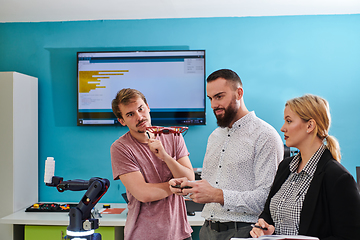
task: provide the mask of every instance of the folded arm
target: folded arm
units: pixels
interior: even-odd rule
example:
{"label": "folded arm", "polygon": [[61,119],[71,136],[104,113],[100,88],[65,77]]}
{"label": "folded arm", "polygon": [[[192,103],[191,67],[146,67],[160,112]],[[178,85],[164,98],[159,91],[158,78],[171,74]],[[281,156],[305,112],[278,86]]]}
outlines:
{"label": "folded arm", "polygon": [[146,183],[140,171],[136,171],[119,176],[121,181],[129,192],[138,200],[141,202],[150,202],[160,200],[167,197],[172,194],[169,188],[168,182],[160,183]]}

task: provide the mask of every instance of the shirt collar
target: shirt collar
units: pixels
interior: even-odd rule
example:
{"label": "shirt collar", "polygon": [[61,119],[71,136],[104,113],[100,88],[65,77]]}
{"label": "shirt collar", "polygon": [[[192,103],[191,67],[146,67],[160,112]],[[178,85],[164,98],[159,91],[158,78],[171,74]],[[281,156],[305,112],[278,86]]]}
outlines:
{"label": "shirt collar", "polygon": [[[304,172],[308,174],[309,175],[314,175],[318,161],[320,160],[320,158],[325,150],[326,147],[323,143],[319,148],[313,155],[305,166],[302,170],[302,172]],[[301,160],[301,153],[300,153],[296,155],[290,163],[289,167],[291,172],[295,173],[297,169]]]}
{"label": "shirt collar", "polygon": [[256,116],[254,111],[252,111],[250,112],[236,121],[232,126],[232,128],[230,128],[226,127],[227,130],[231,130],[231,129],[235,130],[245,125],[253,120]]}

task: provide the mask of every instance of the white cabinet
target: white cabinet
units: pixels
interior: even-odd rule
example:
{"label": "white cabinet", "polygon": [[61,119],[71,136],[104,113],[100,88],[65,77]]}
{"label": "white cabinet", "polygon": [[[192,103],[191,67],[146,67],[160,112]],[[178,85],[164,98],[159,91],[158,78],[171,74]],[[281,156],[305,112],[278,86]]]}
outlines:
{"label": "white cabinet", "polygon": [[[30,76],[15,72],[0,72],[0,183],[1,187],[0,200],[0,218],[4,217],[28,206],[38,201],[38,79]],[[1,239],[13,239],[13,226],[9,224],[0,224]]]}

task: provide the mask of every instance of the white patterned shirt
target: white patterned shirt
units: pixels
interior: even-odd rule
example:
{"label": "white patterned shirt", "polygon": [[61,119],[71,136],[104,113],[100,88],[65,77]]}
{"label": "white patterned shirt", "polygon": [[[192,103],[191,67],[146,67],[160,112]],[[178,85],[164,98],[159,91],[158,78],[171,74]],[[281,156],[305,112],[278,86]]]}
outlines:
{"label": "white patterned shirt", "polygon": [[224,200],[224,205],[217,203],[206,203],[201,215],[207,220],[219,221],[224,222],[228,221],[249,222],[253,223],[257,222],[259,215],[262,211],[271,186],[279,163],[283,159],[284,151],[284,145],[279,135],[275,129],[267,123],[257,117],[254,112],[250,112],[233,124],[232,128],[216,128],[209,137],[201,177],[209,182],[212,186],[223,190]]}
{"label": "white patterned shirt", "polygon": [[270,213],[275,225],[275,234],[282,235],[298,235],[301,211],[302,209],[304,200],[316,170],[319,161],[326,148],[323,143],[320,148],[313,155],[301,171],[297,174],[297,169],[301,161],[301,153],[296,155],[289,164],[290,174],[277,193],[272,198],[270,202]]}

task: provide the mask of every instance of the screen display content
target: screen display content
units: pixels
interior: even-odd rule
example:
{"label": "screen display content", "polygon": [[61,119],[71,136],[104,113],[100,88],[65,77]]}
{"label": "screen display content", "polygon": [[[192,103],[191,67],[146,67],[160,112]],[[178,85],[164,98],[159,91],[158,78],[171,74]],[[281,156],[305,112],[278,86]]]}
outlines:
{"label": "screen display content", "polygon": [[77,126],[92,125],[121,125],[113,113],[111,106],[111,102],[115,97],[118,91],[124,88],[133,88],[142,92],[145,96],[148,102],[153,126],[162,125],[168,126],[185,125],[202,125],[206,124],[205,112],[205,50],[184,50],[180,51],[143,51],[121,52],[77,52],[78,76],[78,93]]}

